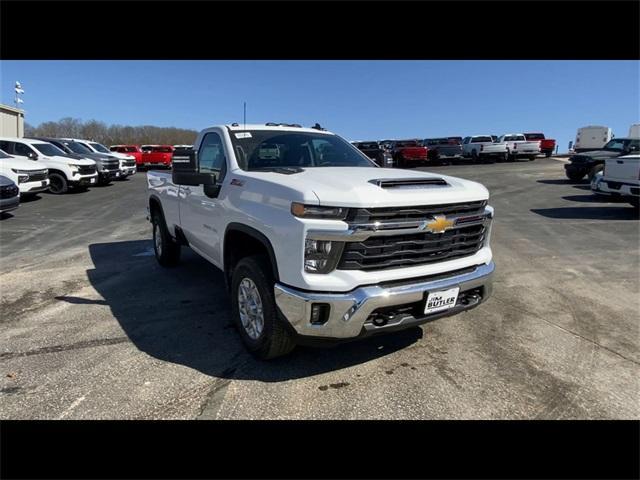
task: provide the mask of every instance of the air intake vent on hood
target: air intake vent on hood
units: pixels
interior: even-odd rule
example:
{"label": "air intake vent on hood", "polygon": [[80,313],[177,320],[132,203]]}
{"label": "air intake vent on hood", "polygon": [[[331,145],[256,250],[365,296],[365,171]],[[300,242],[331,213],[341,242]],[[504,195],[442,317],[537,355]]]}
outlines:
{"label": "air intake vent on hood", "polygon": [[373,183],[381,188],[417,188],[450,186],[443,178],[408,178],[404,179],[398,178],[400,179],[381,179],[369,180]]}

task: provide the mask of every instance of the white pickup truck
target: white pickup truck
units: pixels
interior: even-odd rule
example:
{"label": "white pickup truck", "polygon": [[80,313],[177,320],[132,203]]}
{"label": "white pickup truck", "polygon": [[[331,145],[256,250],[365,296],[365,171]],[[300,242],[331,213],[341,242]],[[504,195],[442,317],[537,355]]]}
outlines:
{"label": "white pickup truck", "polygon": [[483,161],[491,162],[496,160],[500,160],[504,161],[508,160],[508,152],[506,146],[502,144],[495,144],[491,135],[477,135],[464,138],[462,142],[462,154],[464,158],[471,158],[474,162]]}
{"label": "white pickup truck", "polygon": [[624,198],[632,205],[636,208],[640,208],[640,154],[633,154],[606,159],[603,172],[592,180],[591,185],[592,190],[597,194]]}
{"label": "white pickup truck", "polygon": [[540,152],[540,141],[527,141],[525,134],[505,134],[498,138],[496,144],[501,145],[505,145],[510,160],[515,160],[521,157],[526,157],[531,161],[535,159]]}
{"label": "white pickup truck", "polygon": [[290,124],[232,125],[210,127],[200,132],[190,153],[173,156],[173,172],[150,171],[147,175],[149,219],[152,223],[154,252],[159,264],[169,267],[178,265],[181,247],[187,246],[222,270],[230,293],[233,320],[247,349],[260,358],[268,359],[288,353],[297,344],[332,343],[400,329],[471,309],[489,298],[494,267],[489,240],[494,209],[487,205],[489,193],[481,184],[444,175],[379,167],[346,140],[317,126],[305,128]]}

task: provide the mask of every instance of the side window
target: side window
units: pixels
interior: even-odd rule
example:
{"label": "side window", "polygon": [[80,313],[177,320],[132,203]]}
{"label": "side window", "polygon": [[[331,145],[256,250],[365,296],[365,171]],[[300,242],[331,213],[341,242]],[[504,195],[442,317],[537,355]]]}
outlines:
{"label": "side window", "polygon": [[201,173],[219,173],[223,174],[226,165],[224,151],[222,141],[218,133],[211,132],[206,134],[203,140],[198,153],[199,171]]}
{"label": "side window", "polygon": [[17,143],[14,143],[14,153],[17,155],[21,156],[25,156],[25,157],[34,152],[26,145],[21,143]]}
{"label": "side window", "polygon": [[0,141],[0,150],[2,150],[8,154],[13,154],[11,142],[5,141]]}

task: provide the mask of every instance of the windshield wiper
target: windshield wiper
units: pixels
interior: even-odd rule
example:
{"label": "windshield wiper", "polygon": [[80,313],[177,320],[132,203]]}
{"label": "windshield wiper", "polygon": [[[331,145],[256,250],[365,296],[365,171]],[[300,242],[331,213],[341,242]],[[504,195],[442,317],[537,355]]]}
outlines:
{"label": "windshield wiper", "polygon": [[276,166],[272,167],[266,167],[254,168],[249,171],[257,171],[272,172],[286,174],[293,174],[302,172],[304,169],[300,167],[286,166]]}

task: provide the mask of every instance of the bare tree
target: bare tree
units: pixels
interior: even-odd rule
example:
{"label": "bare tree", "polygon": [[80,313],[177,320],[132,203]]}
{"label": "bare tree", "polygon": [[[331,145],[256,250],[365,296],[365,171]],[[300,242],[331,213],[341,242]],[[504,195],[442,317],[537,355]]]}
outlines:
{"label": "bare tree", "polygon": [[44,122],[36,127],[25,124],[25,133],[31,136],[44,136],[58,138],[82,138],[96,141],[105,145],[126,144],[140,145],[145,144],[193,144],[198,131],[173,127],[159,127],[150,125],[134,126],[115,124],[110,125],[94,119],[87,121],[67,117],[57,121]]}

